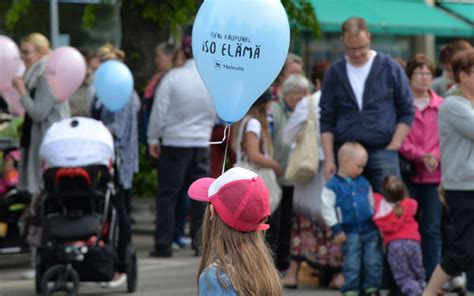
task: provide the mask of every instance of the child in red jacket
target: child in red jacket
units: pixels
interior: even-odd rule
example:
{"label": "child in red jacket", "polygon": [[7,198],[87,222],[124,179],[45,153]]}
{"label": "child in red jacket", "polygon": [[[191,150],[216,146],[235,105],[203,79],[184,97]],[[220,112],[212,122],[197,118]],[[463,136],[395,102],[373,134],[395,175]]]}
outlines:
{"label": "child in red jacket", "polygon": [[412,296],[417,296],[421,295],[425,286],[425,273],[422,262],[422,256],[420,244],[421,240],[417,222],[414,217],[417,210],[417,201],[408,197],[407,190],[404,184],[400,178],[395,176],[389,176],[384,179],[382,187],[382,192],[384,196],[375,193],[374,198],[375,202],[374,221],[377,226],[382,233],[387,251],[389,264],[396,282],[400,289],[405,295]]}

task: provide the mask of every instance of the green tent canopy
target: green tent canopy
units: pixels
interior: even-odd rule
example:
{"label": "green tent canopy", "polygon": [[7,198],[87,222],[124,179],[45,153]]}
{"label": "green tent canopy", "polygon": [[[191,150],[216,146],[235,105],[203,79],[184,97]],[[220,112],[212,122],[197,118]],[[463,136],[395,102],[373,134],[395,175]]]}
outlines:
{"label": "green tent canopy", "polygon": [[368,21],[370,33],[378,34],[411,35],[421,35],[432,34],[437,36],[450,37],[474,37],[474,27],[466,22],[458,18],[439,8],[427,5],[423,0],[309,0],[313,5],[323,31],[330,32],[340,32],[341,24],[350,17],[362,17]]}
{"label": "green tent canopy", "polygon": [[474,25],[474,1],[469,2],[465,1],[461,1],[457,2],[453,1],[443,1],[440,3],[441,7],[442,7],[454,13],[455,14],[460,16],[469,21]]}

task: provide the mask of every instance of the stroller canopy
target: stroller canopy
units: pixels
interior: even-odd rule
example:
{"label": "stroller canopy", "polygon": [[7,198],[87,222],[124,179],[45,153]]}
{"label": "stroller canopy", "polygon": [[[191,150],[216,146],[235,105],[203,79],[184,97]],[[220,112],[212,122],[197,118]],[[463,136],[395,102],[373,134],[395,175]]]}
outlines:
{"label": "stroller canopy", "polygon": [[93,119],[82,117],[73,117],[54,123],[47,131],[40,147],[40,156],[45,162],[47,167],[74,167],[101,164],[108,166],[115,159],[113,137],[107,128],[99,121]]}

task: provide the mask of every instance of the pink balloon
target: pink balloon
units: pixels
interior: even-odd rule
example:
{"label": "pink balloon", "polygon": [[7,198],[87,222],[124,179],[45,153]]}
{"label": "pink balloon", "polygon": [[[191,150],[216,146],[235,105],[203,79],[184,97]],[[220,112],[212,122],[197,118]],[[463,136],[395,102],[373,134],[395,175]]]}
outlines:
{"label": "pink balloon", "polygon": [[21,61],[20,52],[16,44],[9,38],[0,34],[0,90],[5,90],[11,86],[12,79],[16,76],[20,66]]}
{"label": "pink balloon", "polygon": [[66,46],[54,50],[49,57],[46,66],[45,75],[53,93],[59,101],[64,101],[70,98],[79,88],[84,81],[86,74],[86,64],[84,59],[80,52],[72,47]]}
{"label": "pink balloon", "polygon": [[12,87],[11,87],[1,92],[3,93],[2,94],[3,98],[8,105],[12,114],[22,116],[25,114],[25,110],[20,101],[20,96],[18,92]]}

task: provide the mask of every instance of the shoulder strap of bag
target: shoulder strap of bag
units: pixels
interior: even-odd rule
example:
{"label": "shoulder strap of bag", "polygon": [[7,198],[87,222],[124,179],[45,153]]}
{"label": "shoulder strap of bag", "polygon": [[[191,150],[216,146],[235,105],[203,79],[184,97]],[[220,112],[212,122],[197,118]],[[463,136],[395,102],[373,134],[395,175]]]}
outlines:
{"label": "shoulder strap of bag", "polygon": [[308,114],[307,119],[315,121],[314,103],[314,95],[312,95],[308,97]]}

